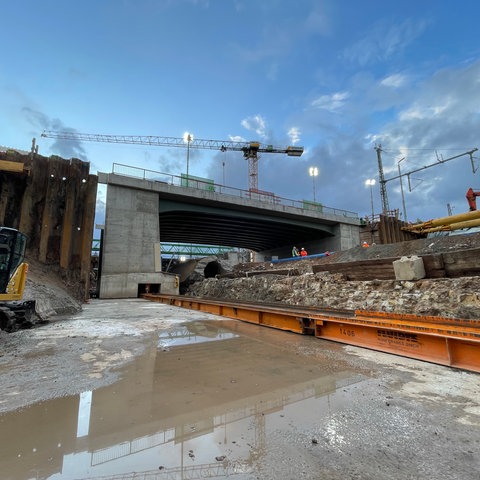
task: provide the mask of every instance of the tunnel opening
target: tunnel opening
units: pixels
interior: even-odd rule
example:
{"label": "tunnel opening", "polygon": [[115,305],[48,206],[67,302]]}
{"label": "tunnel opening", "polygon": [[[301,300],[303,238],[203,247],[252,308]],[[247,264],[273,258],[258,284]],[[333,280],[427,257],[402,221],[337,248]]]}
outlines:
{"label": "tunnel opening", "polygon": [[215,278],[216,275],[222,274],[226,272],[226,270],[221,266],[219,262],[215,260],[215,261],[210,262],[205,266],[204,271],[204,277],[207,278]]}
{"label": "tunnel opening", "polygon": [[146,293],[159,294],[161,289],[161,284],[157,284],[150,283],[146,284],[138,284],[137,297],[141,297],[141,295]]}

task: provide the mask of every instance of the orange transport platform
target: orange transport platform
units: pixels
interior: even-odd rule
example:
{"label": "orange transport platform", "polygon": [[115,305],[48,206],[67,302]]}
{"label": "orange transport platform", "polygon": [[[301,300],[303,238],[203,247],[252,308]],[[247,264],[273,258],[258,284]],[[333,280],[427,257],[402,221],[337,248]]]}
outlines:
{"label": "orange transport platform", "polygon": [[216,299],[157,294],[143,294],[142,298],[167,304],[201,311],[243,321],[302,334],[313,335],[318,338],[339,342],[467,370],[480,373],[480,319],[461,319],[433,316],[426,316],[355,310],[329,309],[281,304],[254,304],[220,301]]}

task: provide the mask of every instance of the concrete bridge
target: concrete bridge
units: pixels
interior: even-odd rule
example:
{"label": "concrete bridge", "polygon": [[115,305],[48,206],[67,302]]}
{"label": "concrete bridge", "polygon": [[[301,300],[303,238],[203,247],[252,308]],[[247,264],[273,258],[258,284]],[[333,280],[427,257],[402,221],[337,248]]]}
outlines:
{"label": "concrete bridge", "polygon": [[255,251],[255,261],[261,261],[290,256],[292,246],[305,247],[310,254],[348,249],[359,244],[360,221],[356,213],[327,207],[319,203],[286,199],[264,191],[247,191],[216,184],[212,181],[195,177],[175,176],[114,163],[113,173],[98,173],[98,183],[107,185],[106,215],[103,238],[102,267],[100,298],[135,297],[147,289],[170,294],[176,287],[176,279],[161,272],[161,242],[170,242],[230,246]]}

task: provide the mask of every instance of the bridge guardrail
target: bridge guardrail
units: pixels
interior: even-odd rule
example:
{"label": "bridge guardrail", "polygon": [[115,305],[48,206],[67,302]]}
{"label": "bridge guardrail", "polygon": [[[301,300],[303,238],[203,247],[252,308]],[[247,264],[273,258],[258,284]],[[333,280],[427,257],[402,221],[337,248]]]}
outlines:
{"label": "bridge guardrail", "polygon": [[292,207],[307,211],[312,211],[350,218],[359,218],[358,213],[332,207],[326,206],[320,203],[313,202],[306,200],[297,200],[284,198],[277,195],[272,192],[257,190],[253,191],[245,190],[214,183],[209,179],[202,180],[197,177],[189,176],[186,183],[186,175],[179,176],[133,166],[117,163],[113,163],[112,173],[166,184],[186,188],[191,188],[212,191],[222,194],[261,202]]}

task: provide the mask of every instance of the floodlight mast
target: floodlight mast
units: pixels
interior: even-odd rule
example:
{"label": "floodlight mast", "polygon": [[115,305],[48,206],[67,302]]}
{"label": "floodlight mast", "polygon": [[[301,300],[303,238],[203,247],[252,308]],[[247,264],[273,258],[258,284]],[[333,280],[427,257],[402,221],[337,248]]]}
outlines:
{"label": "floodlight mast", "polygon": [[285,148],[268,145],[253,141],[251,142],[241,142],[217,140],[210,140],[194,138],[186,144],[184,138],[156,136],[140,136],[93,134],[72,132],[68,131],[57,131],[45,130],[41,135],[42,137],[69,140],[96,142],[132,144],[169,147],[193,148],[226,151],[239,151],[243,152],[243,156],[248,160],[249,191],[258,191],[258,165],[259,153],[278,153],[298,157],[303,154],[304,148],[299,146],[289,146]]}

